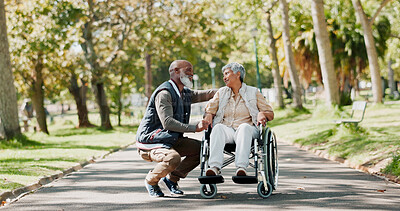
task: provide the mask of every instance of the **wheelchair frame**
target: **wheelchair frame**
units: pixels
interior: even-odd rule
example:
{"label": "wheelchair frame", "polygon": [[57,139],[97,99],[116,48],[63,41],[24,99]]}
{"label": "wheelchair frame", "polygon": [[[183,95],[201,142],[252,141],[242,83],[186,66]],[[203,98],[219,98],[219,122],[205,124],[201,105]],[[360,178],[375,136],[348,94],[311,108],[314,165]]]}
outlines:
{"label": "wheelchair frame", "polygon": [[[252,145],[249,159],[254,161],[248,164],[255,169],[255,176],[232,176],[232,180],[236,183],[243,184],[251,184],[258,183],[257,190],[258,195],[263,198],[268,198],[277,187],[278,185],[278,180],[279,170],[277,152],[277,142],[275,134],[271,131],[269,127],[260,125],[259,128],[260,133],[258,138],[254,139]],[[222,175],[210,176],[205,176],[206,167],[208,167],[209,147],[211,128],[210,126],[205,132],[202,140],[200,157],[201,165],[200,177],[197,178],[201,184],[200,189],[201,196],[204,198],[213,198],[217,193],[217,188],[216,184],[225,182]],[[224,159],[223,168],[234,162],[235,158],[234,149],[235,144],[226,144],[225,146],[224,153],[231,157]]]}

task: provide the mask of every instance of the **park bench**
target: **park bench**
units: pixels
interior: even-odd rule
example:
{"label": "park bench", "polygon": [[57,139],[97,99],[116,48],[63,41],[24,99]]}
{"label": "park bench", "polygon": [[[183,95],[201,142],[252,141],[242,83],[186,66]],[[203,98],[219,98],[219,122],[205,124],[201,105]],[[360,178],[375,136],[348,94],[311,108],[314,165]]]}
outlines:
{"label": "park bench", "polygon": [[349,119],[344,119],[343,117],[339,120],[335,120],[333,121],[337,124],[348,123],[352,123],[356,126],[363,120],[367,103],[366,101],[354,101],[352,107],[351,114]]}

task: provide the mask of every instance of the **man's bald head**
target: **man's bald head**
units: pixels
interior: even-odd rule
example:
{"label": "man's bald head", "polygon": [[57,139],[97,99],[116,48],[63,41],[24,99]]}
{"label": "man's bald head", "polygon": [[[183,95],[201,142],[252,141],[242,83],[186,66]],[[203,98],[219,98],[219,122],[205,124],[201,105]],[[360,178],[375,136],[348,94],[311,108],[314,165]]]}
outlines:
{"label": "man's bald head", "polygon": [[169,68],[170,78],[172,80],[177,84],[180,90],[182,90],[184,85],[185,86],[189,88],[192,88],[193,84],[192,82],[193,78],[193,67],[191,63],[185,60],[176,60],[171,63],[171,64]]}
{"label": "man's bald head", "polygon": [[174,70],[186,67],[191,67],[192,69],[192,64],[186,60],[177,60],[173,61],[170,65],[169,69],[170,75],[174,74]]}

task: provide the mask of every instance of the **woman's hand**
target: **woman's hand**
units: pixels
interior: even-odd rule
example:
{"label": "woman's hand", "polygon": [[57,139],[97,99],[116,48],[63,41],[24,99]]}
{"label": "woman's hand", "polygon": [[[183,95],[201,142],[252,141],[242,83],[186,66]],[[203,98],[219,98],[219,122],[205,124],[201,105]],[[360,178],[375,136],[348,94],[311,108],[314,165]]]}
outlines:
{"label": "woman's hand", "polygon": [[266,124],[268,120],[264,114],[263,112],[259,112],[257,116],[257,125],[261,125],[260,124],[264,126],[266,126]]}
{"label": "woman's hand", "polygon": [[204,120],[210,123],[211,124],[211,128],[212,126],[213,116],[215,116],[209,113],[206,113],[204,117]]}

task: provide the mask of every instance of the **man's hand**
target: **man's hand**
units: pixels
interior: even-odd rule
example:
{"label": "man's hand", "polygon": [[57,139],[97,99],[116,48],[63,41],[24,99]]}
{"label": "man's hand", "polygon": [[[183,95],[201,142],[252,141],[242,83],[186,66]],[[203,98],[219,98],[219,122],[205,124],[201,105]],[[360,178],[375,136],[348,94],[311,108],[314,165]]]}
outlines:
{"label": "man's hand", "polygon": [[263,124],[261,125],[265,126],[268,120],[264,114],[263,112],[259,112],[257,116],[257,125]]}
{"label": "man's hand", "polygon": [[208,128],[208,127],[210,123],[210,122],[204,119],[200,121],[196,126],[196,132],[200,132]]}

